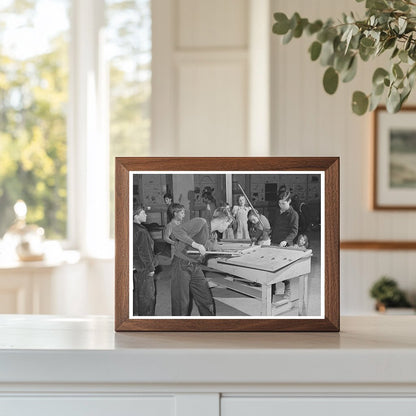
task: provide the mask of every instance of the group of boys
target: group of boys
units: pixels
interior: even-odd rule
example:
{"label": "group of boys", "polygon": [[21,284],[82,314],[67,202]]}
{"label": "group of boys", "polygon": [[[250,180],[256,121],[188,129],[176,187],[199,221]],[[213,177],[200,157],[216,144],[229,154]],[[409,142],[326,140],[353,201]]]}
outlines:
{"label": "group of boys", "polygon": [[[171,300],[172,316],[187,316],[191,315],[194,300],[201,316],[215,316],[215,304],[207,281],[201,267],[201,259],[207,251],[215,248],[217,233],[224,233],[233,222],[233,218],[226,207],[221,207],[214,210],[211,220],[197,217],[182,223],[175,223],[169,230],[170,236],[174,242],[174,253],[172,262],[171,281]],[[146,215],[144,207],[138,206],[133,211],[133,316],[151,316],[155,314],[156,292],[154,275],[156,264],[156,259],[153,248],[153,241],[149,233],[143,224],[146,220]],[[276,244],[282,247],[292,245],[298,233],[298,214],[290,205],[290,192],[279,195],[279,206],[272,230],[266,217],[253,210],[248,213],[248,221],[250,225],[250,237],[255,244]],[[199,252],[200,256],[196,257],[187,252],[191,250]],[[173,204],[178,206],[178,211],[184,211],[184,207],[178,204]]]}

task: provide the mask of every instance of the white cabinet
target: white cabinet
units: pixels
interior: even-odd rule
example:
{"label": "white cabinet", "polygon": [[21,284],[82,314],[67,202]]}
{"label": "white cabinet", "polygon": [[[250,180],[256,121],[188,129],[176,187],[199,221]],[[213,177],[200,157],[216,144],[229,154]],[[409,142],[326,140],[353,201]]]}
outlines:
{"label": "white cabinet", "polygon": [[76,395],[62,396],[39,395],[42,397],[26,397],[18,396],[14,398],[0,398],[0,404],[1,414],[9,416],[21,416],[30,413],[31,416],[47,416],[51,415],[68,416],[117,416],[121,415],[126,416],[175,416],[175,399],[173,396],[137,397],[106,397],[92,395],[85,397],[81,397]]}
{"label": "white cabinet", "polygon": [[285,398],[263,397],[242,397],[236,398],[224,397],[221,402],[221,416],[251,416],[255,415],[268,416],[284,415],[297,416],[301,416],[305,415],[312,416],[349,416],[354,415],[377,416],[390,416],[396,414],[402,416],[414,416],[416,413],[416,398],[334,398],[325,397],[317,398]]}
{"label": "white cabinet", "polygon": [[33,416],[71,415],[106,416],[118,415],[175,416],[273,416],[277,415],[304,416],[362,416],[412,416],[416,415],[416,316],[397,316],[347,317],[341,319],[341,333],[114,333],[114,320],[104,317],[82,317],[74,318],[42,315],[0,315],[0,415],[15,416],[29,413]]}

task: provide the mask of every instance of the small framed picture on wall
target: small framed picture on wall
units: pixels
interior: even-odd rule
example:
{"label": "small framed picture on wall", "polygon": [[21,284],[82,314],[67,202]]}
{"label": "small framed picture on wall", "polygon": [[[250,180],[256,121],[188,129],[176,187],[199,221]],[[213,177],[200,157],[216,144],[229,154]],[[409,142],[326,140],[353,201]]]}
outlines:
{"label": "small framed picture on wall", "polygon": [[392,114],[388,113],[385,107],[380,107],[374,111],[374,163],[373,186],[373,208],[381,210],[416,210],[416,107],[405,107],[398,113]]}

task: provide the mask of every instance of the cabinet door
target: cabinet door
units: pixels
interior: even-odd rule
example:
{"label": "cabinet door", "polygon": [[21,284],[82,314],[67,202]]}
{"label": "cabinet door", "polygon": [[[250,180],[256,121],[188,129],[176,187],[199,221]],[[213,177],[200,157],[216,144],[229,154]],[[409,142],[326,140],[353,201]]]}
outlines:
{"label": "cabinet door", "polygon": [[254,415],[269,416],[287,415],[294,416],[349,416],[354,415],[377,416],[389,416],[393,415],[408,416],[416,416],[416,398],[303,398],[249,397],[223,397],[221,401],[221,416],[250,416]]}
{"label": "cabinet door", "polygon": [[20,416],[29,414],[32,416],[53,416],[57,415],[62,416],[142,416],[175,416],[175,398],[171,396],[133,397],[103,397],[95,396],[84,397],[76,396],[72,397],[64,396],[40,396],[36,397],[18,397],[0,398],[0,414],[10,416]]}

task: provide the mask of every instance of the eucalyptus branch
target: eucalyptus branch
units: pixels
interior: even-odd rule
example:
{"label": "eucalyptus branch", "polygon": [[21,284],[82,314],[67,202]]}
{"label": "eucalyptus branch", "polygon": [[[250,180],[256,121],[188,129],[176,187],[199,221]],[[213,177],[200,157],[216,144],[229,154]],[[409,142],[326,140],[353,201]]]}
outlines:
{"label": "eucalyptus branch", "polygon": [[372,91],[369,95],[357,90],[353,93],[352,108],[355,113],[361,115],[376,108],[383,96],[387,92],[386,101],[387,109],[391,112],[398,112],[414,87],[416,75],[416,19],[416,3],[409,0],[366,0],[366,19],[356,19],[353,14],[347,15],[335,25],[332,19],[328,19],[325,23],[320,20],[312,22],[296,13],[290,19],[283,13],[274,13],[276,22],[273,26],[273,32],[278,35],[283,35],[283,44],[289,43],[293,38],[298,38],[307,33],[315,38],[309,49],[310,56],[313,61],[319,60],[320,64],[326,68],[323,79],[324,90],[329,94],[334,94],[338,87],[339,81],[350,82],[357,74],[357,60],[367,61],[392,50],[390,59],[392,63],[388,68],[377,68],[373,74],[372,85]]}

